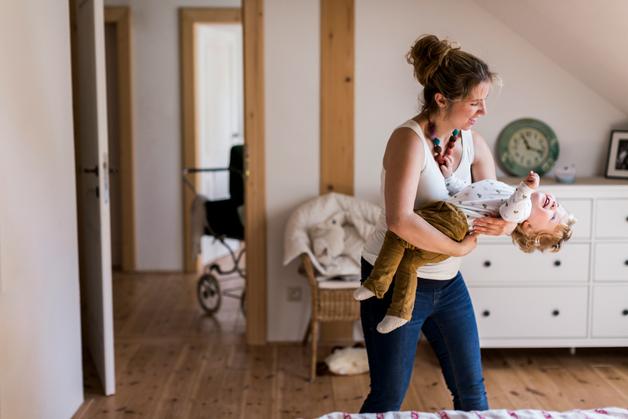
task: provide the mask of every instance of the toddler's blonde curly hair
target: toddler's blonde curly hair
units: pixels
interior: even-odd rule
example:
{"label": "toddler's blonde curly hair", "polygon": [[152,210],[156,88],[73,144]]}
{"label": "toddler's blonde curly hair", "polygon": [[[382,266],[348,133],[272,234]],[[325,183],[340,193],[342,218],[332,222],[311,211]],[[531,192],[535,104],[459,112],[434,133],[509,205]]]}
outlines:
{"label": "toddler's blonde curly hair", "polygon": [[577,221],[573,215],[568,215],[564,223],[558,224],[553,232],[534,232],[524,227],[525,222],[518,224],[511,236],[513,243],[517,245],[521,250],[527,253],[531,253],[537,250],[543,252],[546,250],[553,252],[558,252],[561,248],[564,242],[568,241],[571,237],[572,233],[572,226]]}

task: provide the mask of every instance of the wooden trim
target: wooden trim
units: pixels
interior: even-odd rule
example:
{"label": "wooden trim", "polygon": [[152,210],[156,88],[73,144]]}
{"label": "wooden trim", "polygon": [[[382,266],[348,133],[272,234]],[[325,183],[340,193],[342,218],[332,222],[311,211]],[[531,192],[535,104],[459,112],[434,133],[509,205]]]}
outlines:
{"label": "wooden trim", "polygon": [[[241,23],[241,9],[237,8],[180,8],[179,12],[180,32],[182,110],[181,118],[182,122],[182,164],[184,168],[197,166],[196,145],[197,134],[196,130],[195,87],[194,56],[195,47],[194,32],[194,26],[198,23]],[[193,273],[198,271],[197,257],[193,253],[191,248],[189,208],[195,195],[185,186],[182,193],[183,205],[183,226],[184,272]],[[200,186],[200,180],[198,174],[192,174],[188,176],[197,191]]]}
{"label": "wooden trim", "polygon": [[121,203],[122,209],[121,229],[122,243],[122,271],[127,272],[133,272],[136,268],[135,211],[134,178],[134,157],[133,134],[132,99],[131,37],[130,20],[130,8],[125,6],[119,7],[105,7],[105,24],[114,24],[116,28],[117,60],[118,100],[117,106],[119,126],[120,156]]}
{"label": "wooden trim", "polygon": [[354,188],[354,9],[354,0],[321,0],[321,88],[320,128],[321,132],[320,151],[320,193],[334,191],[352,195]]}
{"label": "wooden trim", "polygon": [[245,173],[246,177],[245,192],[245,229],[247,252],[246,259],[247,281],[247,298],[246,302],[247,320],[247,343],[257,345],[267,344],[267,238],[265,188],[265,148],[264,123],[265,119],[264,98],[264,0],[243,0],[244,60],[244,105]]}
{"label": "wooden trim", "polygon": [[[179,17],[180,23],[181,84],[182,104],[182,112],[181,116],[182,126],[182,168],[196,166],[195,140],[196,131],[195,126],[194,62],[193,52],[194,48],[193,28],[194,22],[184,10],[180,9]],[[184,260],[184,271],[188,273],[196,272],[196,258],[192,255],[190,229],[191,222],[189,212],[194,195],[188,188],[182,187],[183,209],[183,238]],[[190,174],[189,179],[197,189],[199,183],[197,174]]]}
{"label": "wooden trim", "polygon": [[[320,136],[320,194],[333,191],[350,195],[354,193],[354,45],[354,0],[320,0],[321,38]],[[351,340],[353,327],[352,322],[326,322],[321,325],[320,334],[320,342],[335,342]]]}
{"label": "wooden trim", "polygon": [[[183,168],[197,165],[195,148],[196,140],[194,52],[194,42],[193,29],[195,23],[243,23],[244,79],[244,106],[245,178],[245,214],[246,270],[247,274],[246,285],[247,297],[245,302],[247,315],[246,328],[246,339],[248,344],[261,345],[266,343],[267,328],[266,324],[267,296],[266,273],[267,267],[266,232],[264,116],[263,0],[243,0],[242,9],[186,8],[180,9],[180,13],[182,116],[182,144]],[[190,221],[188,211],[193,195],[187,188],[183,188],[184,228],[184,267],[186,272],[196,272],[197,265],[190,249],[189,228]],[[196,175],[189,178],[197,188],[199,184]]]}
{"label": "wooden trim", "polygon": [[194,7],[180,8],[180,13],[181,19],[185,20],[192,24],[197,23],[240,23],[242,20],[242,10],[239,8],[216,8]]}

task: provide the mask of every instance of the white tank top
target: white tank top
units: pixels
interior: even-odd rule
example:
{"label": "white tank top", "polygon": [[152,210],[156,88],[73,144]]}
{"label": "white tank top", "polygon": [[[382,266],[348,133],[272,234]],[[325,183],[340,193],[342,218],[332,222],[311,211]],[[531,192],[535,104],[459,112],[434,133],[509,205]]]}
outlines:
{"label": "white tank top", "polygon": [[[433,158],[426,139],[420,126],[417,122],[411,119],[397,128],[407,127],[415,132],[424,147],[424,160],[421,171],[421,176],[418,185],[414,204],[414,208],[419,208],[434,201],[447,200],[449,196],[442,173],[436,162]],[[382,168],[380,179],[380,205],[383,210],[377,222],[375,230],[369,237],[362,252],[362,257],[371,264],[374,264],[382,245],[387,228],[385,213],[384,189],[386,171]],[[461,264],[461,257],[451,257],[442,262],[424,265],[417,272],[417,276],[428,279],[445,280],[453,278],[457,273]],[[471,165],[474,159],[474,151],[472,135],[470,131],[462,131],[462,154],[460,163],[455,172],[456,176],[471,184]]]}

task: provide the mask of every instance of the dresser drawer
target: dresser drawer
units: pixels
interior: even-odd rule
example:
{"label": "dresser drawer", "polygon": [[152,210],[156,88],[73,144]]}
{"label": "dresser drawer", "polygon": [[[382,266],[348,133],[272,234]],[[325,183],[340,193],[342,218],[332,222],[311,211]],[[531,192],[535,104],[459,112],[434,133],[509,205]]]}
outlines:
{"label": "dresser drawer", "polygon": [[628,286],[596,286],[593,290],[593,320],[592,337],[628,337]]}
{"label": "dresser drawer", "polygon": [[588,291],[587,287],[543,287],[475,288],[470,289],[481,338],[541,338],[586,337],[587,325],[587,299]]}
{"label": "dresser drawer", "polygon": [[611,281],[624,281],[628,282],[628,242],[626,243],[597,243],[595,246],[595,255],[594,278],[596,280],[602,281],[606,280]]}
{"label": "dresser drawer", "polygon": [[564,199],[557,196],[558,202],[570,213],[574,215],[578,222],[573,227],[572,239],[586,239],[591,237],[591,225],[592,217],[591,213],[592,209],[592,201],[583,199]]}
{"label": "dresser drawer", "polygon": [[596,237],[603,238],[628,238],[628,199],[601,199],[597,201],[596,210]]}
{"label": "dresser drawer", "polygon": [[543,252],[536,252],[529,254],[522,252],[514,244],[481,244],[471,253],[464,257],[461,270],[467,282],[471,284],[479,282],[517,282],[576,281],[583,282],[588,281],[589,271],[590,245],[585,243],[583,244],[567,243],[559,253]]}

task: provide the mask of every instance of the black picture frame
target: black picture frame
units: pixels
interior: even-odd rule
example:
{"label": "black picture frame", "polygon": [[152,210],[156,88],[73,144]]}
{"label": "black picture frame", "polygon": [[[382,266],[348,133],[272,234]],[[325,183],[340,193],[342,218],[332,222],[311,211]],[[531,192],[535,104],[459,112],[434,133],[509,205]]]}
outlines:
{"label": "black picture frame", "polygon": [[606,166],[605,177],[615,179],[628,179],[628,130],[612,130],[610,138]]}

